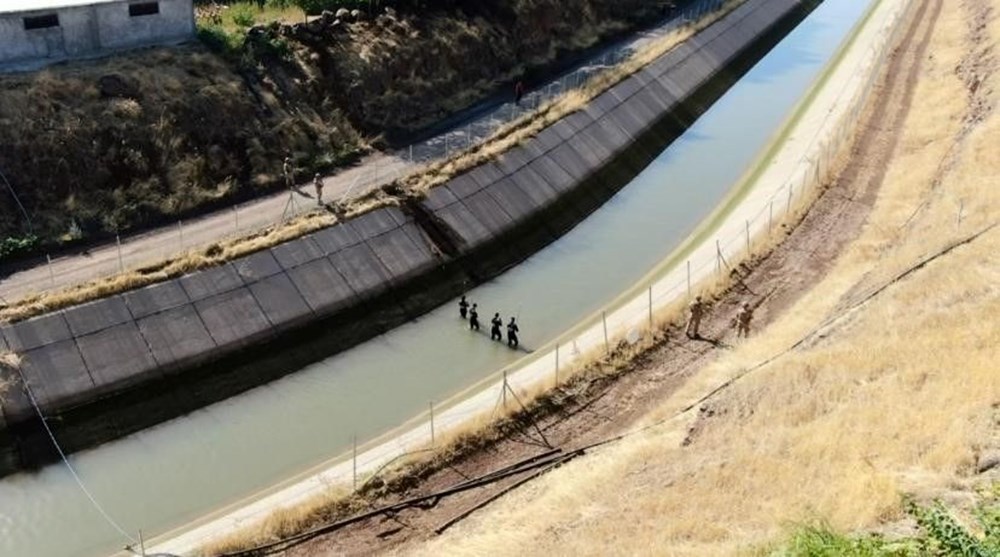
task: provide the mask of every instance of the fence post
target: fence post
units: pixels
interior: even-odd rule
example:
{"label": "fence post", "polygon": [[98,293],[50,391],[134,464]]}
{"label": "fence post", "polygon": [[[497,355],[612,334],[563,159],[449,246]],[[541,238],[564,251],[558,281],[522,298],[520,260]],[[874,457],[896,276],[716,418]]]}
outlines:
{"label": "fence post", "polygon": [[720,242],[717,238],[716,243],[717,251],[716,270],[717,278],[721,276],[722,259]]}
{"label": "fence post", "polygon": [[413,146],[411,143],[409,146],[409,160],[411,164],[414,162],[413,153]]}
{"label": "fence post", "polygon": [[429,404],[430,429],[431,441],[431,446],[433,447],[435,443],[435,435],[434,412],[434,408],[433,401],[430,401]]}
{"label": "fence post", "polygon": [[119,263],[119,269],[121,273],[124,273],[124,268],[120,236],[119,234],[116,234],[116,242],[117,252]]}
{"label": "fence post", "polygon": [[769,235],[772,233],[773,223],[773,198],[769,203],[768,231]]}
{"label": "fence post", "polygon": [[957,219],[956,227],[960,229],[963,216],[964,208],[964,199],[960,199],[959,208]]}
{"label": "fence post", "polygon": [[49,271],[50,279],[50,286],[55,289],[54,271],[53,273],[52,262],[49,254],[46,255],[47,262],[47,266]]}
{"label": "fence post", "polygon": [[687,262],[687,296],[690,301],[691,295],[691,264],[690,259]]}
{"label": "fence post", "polygon": [[178,225],[179,237],[180,246],[181,250],[185,249],[184,240],[183,230],[183,226],[182,221],[178,220],[177,225]]}
{"label": "fence post", "polygon": [[749,259],[751,252],[751,244],[749,226],[749,221],[745,219],[746,242],[746,246],[747,256]]}
{"label": "fence post", "polygon": [[649,301],[648,316],[649,321],[650,335],[653,331],[653,294],[652,296],[653,287],[651,284],[648,290],[648,303]]}
{"label": "fence post", "polygon": [[502,404],[505,410],[507,406],[507,401],[508,379],[507,377],[509,372],[505,371],[503,373],[502,398]]}
{"label": "fence post", "polygon": [[787,216],[790,212],[790,208],[792,200],[793,189],[791,183],[789,183],[788,186],[788,195],[785,215]]}
{"label": "fence post", "polygon": [[356,492],[357,488],[357,435],[355,434],[352,440],[352,478],[353,488]]}
{"label": "fence post", "polygon": [[604,338],[606,348],[606,352],[610,352],[607,324],[606,317],[606,311],[602,311],[602,318]]}
{"label": "fence post", "polygon": [[237,234],[241,233],[240,232],[239,217],[238,206],[234,204],[233,208],[235,223],[235,229]]}
{"label": "fence post", "polygon": [[559,359],[559,345],[560,344],[556,343],[555,348],[555,379],[554,386],[558,387],[559,381],[559,368],[560,364]]}
{"label": "fence post", "polygon": [[445,137],[445,158],[449,157],[450,153],[450,134],[446,132]]}

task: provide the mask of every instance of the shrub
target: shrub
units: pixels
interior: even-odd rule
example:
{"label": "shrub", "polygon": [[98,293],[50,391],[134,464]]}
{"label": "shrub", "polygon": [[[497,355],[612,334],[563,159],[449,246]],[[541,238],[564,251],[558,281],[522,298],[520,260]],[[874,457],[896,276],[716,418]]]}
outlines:
{"label": "shrub", "polygon": [[232,21],[239,27],[244,28],[248,28],[254,25],[255,21],[253,10],[249,4],[235,4],[230,8],[232,15]]}

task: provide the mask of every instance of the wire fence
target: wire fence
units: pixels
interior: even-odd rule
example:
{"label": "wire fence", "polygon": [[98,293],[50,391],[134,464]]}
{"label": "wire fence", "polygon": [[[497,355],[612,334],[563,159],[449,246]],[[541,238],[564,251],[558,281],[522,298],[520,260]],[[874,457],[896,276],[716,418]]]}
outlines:
{"label": "wire fence", "polygon": [[[596,355],[612,352],[621,342],[633,344],[655,331],[665,316],[664,312],[723,279],[738,262],[771,245],[782,224],[793,222],[818,188],[830,179],[837,159],[853,144],[859,124],[876,87],[890,51],[905,26],[899,25],[916,3],[906,0],[886,16],[871,47],[853,69],[811,138],[803,145],[802,154],[775,188],[755,187],[748,196],[758,207],[753,217],[741,221],[730,219],[718,229],[715,238],[707,241],[680,265],[661,270],[638,286],[629,298],[611,303],[574,330],[535,352],[527,363],[521,361],[492,375],[474,395],[458,397],[436,408],[432,401],[427,412],[383,438],[372,441],[359,448],[355,442],[351,456],[315,477],[322,486],[346,485],[358,489],[399,461],[433,452],[442,445],[442,439],[469,427],[475,420],[495,418],[499,414],[520,408],[523,395],[570,381],[573,372]],[[291,500],[279,492],[252,512],[240,514],[239,523],[253,523],[264,518],[272,507],[293,505],[316,495],[313,491]],[[182,549],[196,548],[211,537],[211,531],[193,531],[179,544]]]}

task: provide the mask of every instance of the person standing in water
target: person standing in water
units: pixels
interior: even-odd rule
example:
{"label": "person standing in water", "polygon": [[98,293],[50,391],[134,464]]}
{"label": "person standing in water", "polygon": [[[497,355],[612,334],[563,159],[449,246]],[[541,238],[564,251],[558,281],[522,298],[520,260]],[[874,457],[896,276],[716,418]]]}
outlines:
{"label": "person standing in water", "polygon": [[508,345],[510,348],[517,349],[519,344],[519,340],[517,334],[519,331],[519,327],[515,322],[515,318],[511,317],[510,321],[507,326],[507,333]]}
{"label": "person standing in water", "polygon": [[480,331],[480,326],[478,318],[477,304],[473,303],[471,309],[469,313],[469,325],[471,330]]}
{"label": "person standing in water", "polygon": [[491,321],[492,326],[491,331],[491,340],[502,341],[503,337],[501,328],[503,324],[502,318],[499,315],[499,313],[495,313],[495,315]]}

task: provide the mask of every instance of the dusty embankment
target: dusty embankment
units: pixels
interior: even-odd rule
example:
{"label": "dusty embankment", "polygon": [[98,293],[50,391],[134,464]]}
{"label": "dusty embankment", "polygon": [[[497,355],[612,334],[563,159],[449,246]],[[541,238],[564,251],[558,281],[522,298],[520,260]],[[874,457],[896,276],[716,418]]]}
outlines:
{"label": "dusty embankment", "polygon": [[[650,428],[578,459],[529,484],[425,545],[405,545],[404,554],[617,554],[728,555],[784,548],[782,538],[794,523],[824,521],[839,531],[878,530],[895,537],[912,533],[913,521],[903,519],[901,495],[942,499],[964,520],[975,487],[995,480],[1000,390],[995,358],[1000,339],[1000,269],[996,257],[1000,236],[1000,194],[990,182],[1000,171],[995,145],[1000,134],[996,45],[1000,32],[995,0],[973,0],[950,4],[937,0],[919,0],[910,32],[893,62],[888,84],[845,170],[784,244],[743,279],[751,289],[777,287],[781,297],[762,306],[754,337],[723,352],[699,342],[671,342],[636,365],[635,381],[658,395],[644,399],[623,398],[620,408],[640,408],[622,417],[587,406],[599,437],[622,429],[633,415]],[[442,522],[450,513],[427,521],[428,512],[413,511],[388,523],[369,525],[368,536],[427,538],[421,525]],[[714,302],[706,336],[732,344],[727,329],[739,292]],[[342,535],[289,553],[319,554],[353,539]],[[733,377],[741,377],[692,411],[677,415],[681,409]],[[691,351],[711,351],[699,360]]]}
{"label": "dusty embankment", "polygon": [[[362,510],[434,493],[557,446],[565,451],[625,433],[629,435],[528,483],[450,527],[451,521],[522,482],[530,471],[495,484],[376,516],[284,549],[287,555],[360,554],[389,550],[430,555],[529,554],[736,554],[779,546],[790,522],[824,519],[837,528],[907,532],[913,523],[900,520],[902,492],[925,498],[940,496],[960,508],[971,500],[971,488],[995,477],[988,469],[998,450],[996,413],[1000,388],[993,361],[1000,338],[1000,270],[996,263],[1000,196],[986,181],[1000,170],[1000,162],[991,150],[1000,132],[996,113],[996,62],[991,47],[1000,30],[991,2],[963,2],[958,10],[946,11],[939,0],[920,0],[847,164],[778,248],[739,271],[740,285],[714,298],[704,330],[707,342],[686,340],[678,328],[669,328],[656,346],[623,368],[615,360],[604,361],[594,375],[553,396],[558,406],[538,409],[499,430],[499,442],[447,457],[392,494],[356,503]],[[754,337],[742,343],[733,339],[729,323],[746,292],[775,291],[756,314]],[[291,511],[277,515],[264,537],[284,534],[299,517]],[[328,522],[345,508],[312,509],[314,522]],[[679,411],[730,380],[735,381],[689,412]],[[450,526],[439,539],[434,532]]]}
{"label": "dusty embankment", "polygon": [[447,8],[401,11],[370,20],[262,28],[249,34],[244,46],[224,58],[197,44],[174,49],[152,49],[106,60],[57,66],[36,73],[4,76],[0,83],[0,170],[11,183],[31,220],[30,226],[12,196],[0,195],[0,234],[5,252],[29,250],[38,245],[95,238],[142,227],[277,188],[284,154],[292,154],[300,174],[343,165],[368,148],[368,138],[416,131],[484,97],[530,69],[544,67],[615,34],[643,25],[662,14],[662,5],[645,2],[547,0],[527,3],[498,0],[462,3]]}

